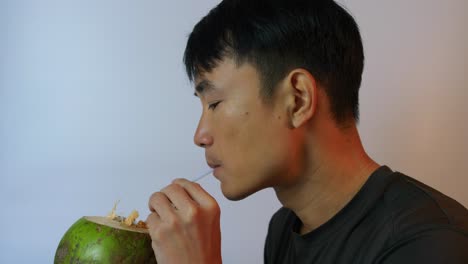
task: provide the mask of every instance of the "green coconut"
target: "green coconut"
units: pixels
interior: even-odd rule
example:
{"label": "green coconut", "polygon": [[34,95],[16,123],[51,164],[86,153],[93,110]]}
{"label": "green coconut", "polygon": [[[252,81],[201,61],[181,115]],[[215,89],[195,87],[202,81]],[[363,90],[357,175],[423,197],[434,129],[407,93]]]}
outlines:
{"label": "green coconut", "polygon": [[156,263],[154,252],[151,246],[151,239],[147,229],[133,226],[127,226],[117,221],[104,217],[82,217],[70,227],[61,240],[56,252],[54,263],[152,263]]}

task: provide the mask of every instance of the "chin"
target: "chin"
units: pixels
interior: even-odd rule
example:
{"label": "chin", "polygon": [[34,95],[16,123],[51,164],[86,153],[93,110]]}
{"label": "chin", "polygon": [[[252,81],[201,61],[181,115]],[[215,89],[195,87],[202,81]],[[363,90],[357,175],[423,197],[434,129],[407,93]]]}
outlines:
{"label": "chin", "polygon": [[257,192],[259,190],[252,190],[232,189],[226,188],[226,186],[223,187],[223,184],[221,184],[221,189],[224,196],[229,200],[234,201],[238,201],[244,199],[253,194]]}
{"label": "chin", "polygon": [[243,199],[249,196],[251,194],[244,194],[238,195],[240,194],[235,194],[227,193],[223,192],[223,194],[228,200],[233,201],[238,201]]}

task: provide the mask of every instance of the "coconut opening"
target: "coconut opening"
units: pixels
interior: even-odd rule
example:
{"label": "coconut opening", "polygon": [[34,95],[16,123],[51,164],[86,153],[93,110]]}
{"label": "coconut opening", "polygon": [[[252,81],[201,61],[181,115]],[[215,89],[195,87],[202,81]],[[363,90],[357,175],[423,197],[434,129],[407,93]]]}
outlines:
{"label": "coconut opening", "polygon": [[109,217],[95,216],[85,216],[84,218],[89,221],[102,225],[107,226],[118,229],[135,232],[144,233],[148,233],[148,229],[134,226],[128,226],[121,222],[114,220],[107,218]]}
{"label": "coconut opening", "polygon": [[135,221],[139,216],[139,215],[138,211],[134,210],[131,212],[129,216],[125,218],[126,217],[118,216],[116,213],[116,208],[119,202],[120,201],[116,201],[111,212],[109,213],[107,217],[108,219],[122,223],[130,227],[130,226],[147,229],[148,228],[146,224],[146,222],[140,220],[136,224]]}

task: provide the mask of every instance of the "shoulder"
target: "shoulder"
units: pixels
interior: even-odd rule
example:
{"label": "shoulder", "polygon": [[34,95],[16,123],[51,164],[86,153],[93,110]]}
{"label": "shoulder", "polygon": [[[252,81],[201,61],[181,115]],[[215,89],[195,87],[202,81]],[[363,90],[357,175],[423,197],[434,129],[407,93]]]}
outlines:
{"label": "shoulder", "polygon": [[468,210],[455,200],[432,188],[412,178],[397,172],[394,179],[387,187],[384,193],[381,206],[385,208],[386,214],[390,219],[389,231],[390,236],[381,255],[381,263],[467,263],[468,259]]}
{"label": "shoulder", "polygon": [[466,234],[468,233],[468,210],[455,200],[428,186],[412,178],[401,173],[396,172],[396,178],[388,186],[384,194],[383,201],[385,207],[389,214],[392,218],[393,230],[394,235],[403,234],[408,235],[408,233],[417,232],[427,229],[438,228],[445,228],[454,229]]}
{"label": "shoulder", "polygon": [[453,264],[463,264],[468,263],[468,235],[465,233],[459,230],[448,228],[433,228],[417,233],[395,242],[380,255],[376,263],[387,264],[404,264],[415,263],[438,264],[452,263]]}

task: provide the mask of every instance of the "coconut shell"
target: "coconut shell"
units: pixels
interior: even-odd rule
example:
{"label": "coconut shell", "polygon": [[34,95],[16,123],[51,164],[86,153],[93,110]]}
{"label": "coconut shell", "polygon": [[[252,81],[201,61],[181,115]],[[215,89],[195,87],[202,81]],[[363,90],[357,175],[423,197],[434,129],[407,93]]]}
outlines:
{"label": "coconut shell", "polygon": [[55,256],[54,263],[147,263],[156,263],[154,252],[151,246],[151,239],[146,228],[128,227],[116,221],[103,217],[82,217],[70,227],[61,240],[57,249]]}

